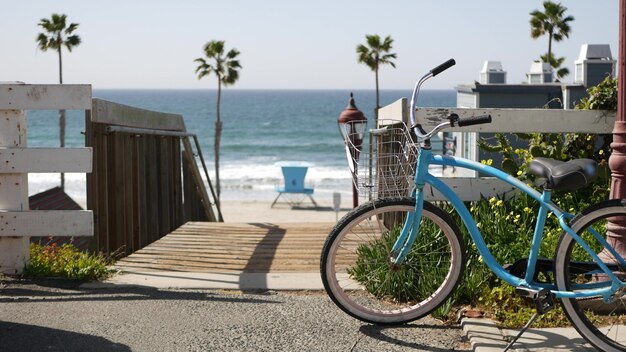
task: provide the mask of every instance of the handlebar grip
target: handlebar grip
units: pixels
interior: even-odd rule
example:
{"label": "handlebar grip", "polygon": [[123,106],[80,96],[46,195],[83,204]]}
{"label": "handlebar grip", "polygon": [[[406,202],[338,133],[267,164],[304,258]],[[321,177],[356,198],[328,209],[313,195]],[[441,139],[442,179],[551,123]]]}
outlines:
{"label": "handlebar grip", "polygon": [[475,116],[459,118],[457,122],[459,127],[481,124],[491,123],[492,119],[491,115],[482,115],[480,116]]}
{"label": "handlebar grip", "polygon": [[432,69],[429,71],[431,72],[433,77],[444,71],[453,66],[456,64],[455,60],[451,58],[447,61]]}

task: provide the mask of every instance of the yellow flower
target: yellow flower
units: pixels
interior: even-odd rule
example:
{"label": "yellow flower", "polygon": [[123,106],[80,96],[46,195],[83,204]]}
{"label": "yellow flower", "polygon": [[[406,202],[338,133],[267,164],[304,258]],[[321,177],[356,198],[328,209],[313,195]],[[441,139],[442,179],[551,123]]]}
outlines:
{"label": "yellow flower", "polygon": [[502,200],[498,200],[495,205],[498,206],[502,206],[503,202]]}
{"label": "yellow flower", "polygon": [[602,155],[604,154],[604,152],[601,148],[601,150],[599,150],[599,154]]}
{"label": "yellow flower", "polygon": [[520,170],[517,172],[517,176],[521,176],[523,172]]}

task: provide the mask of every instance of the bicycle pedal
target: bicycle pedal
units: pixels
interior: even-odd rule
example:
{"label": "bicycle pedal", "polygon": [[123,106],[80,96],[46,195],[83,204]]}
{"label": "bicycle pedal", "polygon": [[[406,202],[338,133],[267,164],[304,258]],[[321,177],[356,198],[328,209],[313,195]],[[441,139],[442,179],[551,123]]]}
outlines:
{"label": "bicycle pedal", "polygon": [[555,303],[555,296],[550,290],[546,288],[539,290],[534,289],[522,286],[518,286],[515,290],[518,295],[522,297],[528,298],[532,300],[535,306],[538,313],[543,314],[549,311],[554,307]]}

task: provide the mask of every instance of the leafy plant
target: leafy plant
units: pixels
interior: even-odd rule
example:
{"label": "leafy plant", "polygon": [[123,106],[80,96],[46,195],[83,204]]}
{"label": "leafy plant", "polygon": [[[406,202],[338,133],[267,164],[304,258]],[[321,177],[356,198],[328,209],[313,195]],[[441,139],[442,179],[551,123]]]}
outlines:
{"label": "leafy plant", "polygon": [[612,78],[608,75],[604,80],[597,85],[588,89],[587,91],[589,96],[582,99],[580,103],[576,107],[577,109],[588,110],[617,110],[617,99],[618,85],[617,78]]}
{"label": "leafy plant", "polygon": [[[385,297],[394,300],[405,302],[413,300],[421,301],[431,295],[441,283],[447,274],[447,270],[449,266],[450,255],[441,254],[441,248],[445,247],[446,241],[444,235],[438,236],[440,229],[430,221],[422,221],[423,230],[428,236],[418,236],[403,264],[396,268],[391,268],[389,261],[389,250],[393,245],[401,230],[399,226],[385,233],[380,238],[365,244],[360,245],[357,249],[358,258],[356,264],[347,271],[354,279],[363,284],[370,293],[381,298]],[[440,263],[436,267],[431,263]]]}
{"label": "leafy plant", "polygon": [[[506,284],[502,284],[489,289],[485,290],[484,295],[479,298],[477,305],[488,312],[497,321],[499,326],[505,328],[518,328],[526,324],[530,319],[536,310],[533,303],[515,294],[515,288]],[[536,320],[533,326],[537,328],[554,327],[568,325],[569,323],[560,305],[556,305],[553,309],[542,315]]]}
{"label": "leafy plant", "polygon": [[59,277],[78,280],[92,280],[104,278],[110,273],[108,266],[112,264],[112,260],[101,254],[92,254],[81,251],[71,244],[64,244],[59,246],[55,243],[45,245],[32,243],[30,247],[30,259],[24,270],[24,275],[34,277]]}

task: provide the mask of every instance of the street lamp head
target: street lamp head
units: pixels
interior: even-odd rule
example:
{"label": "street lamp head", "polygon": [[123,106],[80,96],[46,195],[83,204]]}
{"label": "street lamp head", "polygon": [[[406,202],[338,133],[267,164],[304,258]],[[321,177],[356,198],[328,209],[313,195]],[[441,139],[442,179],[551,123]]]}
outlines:
{"label": "street lamp head", "polygon": [[346,143],[350,142],[351,143],[358,148],[361,145],[367,124],[367,119],[361,111],[356,107],[352,92],[350,93],[350,97],[348,105],[344,111],[340,115],[338,121],[339,130],[343,138]]}

